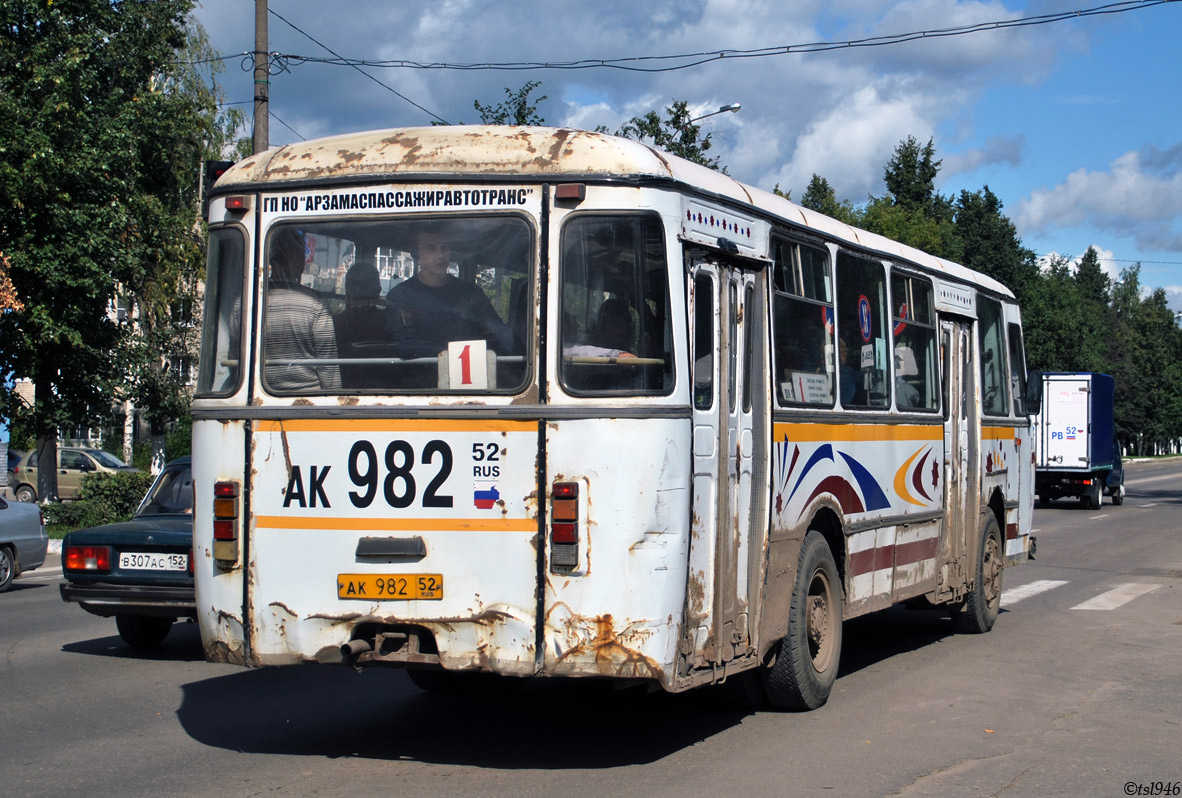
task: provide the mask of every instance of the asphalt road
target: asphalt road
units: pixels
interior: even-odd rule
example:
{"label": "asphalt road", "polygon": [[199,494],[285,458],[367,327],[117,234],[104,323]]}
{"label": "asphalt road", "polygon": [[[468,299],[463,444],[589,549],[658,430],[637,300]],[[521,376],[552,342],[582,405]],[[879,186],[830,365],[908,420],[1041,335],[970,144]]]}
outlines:
{"label": "asphalt road", "polygon": [[441,697],[420,693],[400,671],[314,666],[251,670],[203,662],[196,626],[178,626],[154,655],[134,655],[117,637],[113,620],[97,618],[59,600],[60,563],[22,576],[0,600],[0,793],[7,795],[359,795],[460,796],[702,795],[1101,796],[1182,793],[1182,540],[1182,460],[1128,465],[1126,504],[1090,512],[1067,500],[1037,511],[1038,560],[1006,571],[1002,614],[990,635],[954,636],[944,614],[896,609],[847,622],[841,675],[828,706],[809,714],[740,713],[714,690],[676,696],[611,690],[593,683],[549,685],[514,695]]}

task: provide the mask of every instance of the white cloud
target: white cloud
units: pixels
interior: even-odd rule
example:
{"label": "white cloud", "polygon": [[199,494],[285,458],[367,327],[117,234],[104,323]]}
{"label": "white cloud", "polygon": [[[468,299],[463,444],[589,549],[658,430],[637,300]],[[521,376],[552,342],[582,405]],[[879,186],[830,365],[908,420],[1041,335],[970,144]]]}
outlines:
{"label": "white cloud", "polygon": [[963,152],[943,157],[940,175],[943,179],[982,167],[998,164],[1020,165],[1026,138],[1022,135],[1008,136],[997,135],[989,138],[984,147],[971,149]]}
{"label": "white cloud", "polygon": [[868,194],[882,192],[882,171],[896,145],[910,134],[925,142],[934,133],[929,117],[931,99],[920,92],[909,91],[901,85],[889,90],[880,85],[871,85],[858,90],[814,120],[796,140],[794,150],[786,163],[762,182],[779,182],[785,190],[792,188],[799,197],[815,172],[825,178],[841,198],[862,203]]}
{"label": "white cloud", "polygon": [[1075,170],[1059,186],[1035,191],[1020,203],[1015,223],[1021,235],[1040,232],[1052,227],[1087,226],[1133,238],[1138,246],[1146,250],[1182,252],[1182,172],[1179,146],[1163,152],[1154,148],[1128,152],[1113,161],[1107,171]]}

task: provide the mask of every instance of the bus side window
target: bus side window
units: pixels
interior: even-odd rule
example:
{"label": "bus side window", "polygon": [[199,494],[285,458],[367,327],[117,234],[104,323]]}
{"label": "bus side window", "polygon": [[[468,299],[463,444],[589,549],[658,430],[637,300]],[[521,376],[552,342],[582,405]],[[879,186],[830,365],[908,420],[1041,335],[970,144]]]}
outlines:
{"label": "bus side window", "polygon": [[892,302],[892,320],[896,405],[900,410],[933,412],[939,409],[939,400],[937,370],[935,318],[932,309],[932,284],[927,280],[893,271],[891,280]]}
{"label": "bus side window", "polygon": [[694,316],[693,386],[694,408],[698,410],[708,410],[713,406],[714,386],[714,306],[713,302],[714,286],[712,278],[706,274],[700,274],[695,277],[694,284],[695,309]]}
{"label": "bus side window", "polygon": [[880,262],[839,252],[837,263],[838,293],[837,299],[838,335],[841,348],[842,368],[840,377],[843,405],[866,408],[889,408],[891,389],[888,381],[886,323],[886,282],[884,268]]}
{"label": "bus side window", "polygon": [[817,248],[776,240],[774,244],[774,290],[772,299],[774,380],[778,401],[782,404],[802,404],[832,407],[834,402],[835,367],[834,338],[834,314],[828,254]]}
{"label": "bus side window", "polygon": [[672,392],[674,384],[671,325],[668,292],[668,269],[662,224],[655,215],[579,215],[565,224],[562,234],[560,333],[560,381],[574,395],[662,395]]}
{"label": "bus side window", "polygon": [[1007,388],[1008,378],[1005,367],[1005,354],[1000,301],[982,296],[978,296],[978,306],[982,410],[986,415],[1003,416],[1008,414],[1008,403]]}
{"label": "bus side window", "polygon": [[198,373],[197,394],[220,395],[231,393],[238,387],[241,373],[242,312],[241,307],[245,262],[245,244],[241,229],[234,227],[210,229],[206,281],[206,306]]}
{"label": "bus side window", "polygon": [[1008,327],[1008,337],[1010,360],[1011,386],[1012,392],[1014,416],[1025,417],[1027,408],[1025,404],[1027,379],[1021,328],[1018,324],[1010,323]]}

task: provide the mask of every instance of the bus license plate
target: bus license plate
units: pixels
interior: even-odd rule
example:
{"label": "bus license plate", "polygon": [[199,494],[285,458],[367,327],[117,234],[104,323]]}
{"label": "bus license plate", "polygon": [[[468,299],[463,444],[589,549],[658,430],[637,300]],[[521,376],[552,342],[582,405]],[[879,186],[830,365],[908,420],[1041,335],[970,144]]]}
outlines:
{"label": "bus license plate", "polygon": [[443,578],[441,574],[339,574],[337,578],[338,599],[373,600],[441,600],[443,596]]}
{"label": "bus license plate", "polygon": [[121,552],[119,560],[119,569],[140,570],[183,571],[188,570],[188,555],[177,553],[143,552]]}

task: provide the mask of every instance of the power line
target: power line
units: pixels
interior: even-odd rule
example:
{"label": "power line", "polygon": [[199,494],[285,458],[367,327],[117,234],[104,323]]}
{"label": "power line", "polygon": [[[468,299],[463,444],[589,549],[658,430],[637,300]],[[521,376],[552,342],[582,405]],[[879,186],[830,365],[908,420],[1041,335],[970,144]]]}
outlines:
{"label": "power line", "polygon": [[[1100,255],[1097,255],[1097,260],[1119,263],[1132,263],[1158,265],[1175,265],[1182,266],[1182,261],[1163,261],[1109,257]],[[1035,258],[1042,259],[1053,257],[1067,257],[1062,253],[1053,252],[1049,253],[1036,254]],[[1076,260],[1083,257],[1082,255],[1071,259]]]}
{"label": "power line", "polygon": [[272,111],[268,111],[270,117],[277,121],[289,130],[302,141],[306,141],[308,140],[290,125],[280,118]]}
{"label": "power line", "polygon": [[[444,124],[449,124],[446,120],[371,75],[360,68],[358,64],[349,62],[326,45],[320,42],[285,18],[273,9],[268,9],[270,13],[293,29],[330,53],[336,58],[337,62],[325,61],[327,63],[339,63],[350,66],[361,74],[378,84],[398,97]],[[292,57],[284,56],[287,60]]]}
{"label": "power line", "polygon": [[[376,60],[344,58],[271,10],[272,14],[332,54],[334,58],[272,53],[275,57],[296,63],[316,63],[337,66],[387,68],[430,70],[526,70],[549,69],[559,70],[610,69],[643,72],[663,72],[687,69],[719,60],[794,55],[849,49],[889,46],[922,39],[951,37],[1010,28],[1042,25],[1085,17],[1116,14],[1177,2],[1181,0],[1128,0],[1085,9],[1042,15],[851,40],[780,45],[745,50],[727,49],[670,55],[628,57],[612,59],[585,59],[562,62],[543,62],[427,63],[403,60]],[[196,64],[241,57],[250,57],[250,52],[186,62]],[[429,114],[433,114],[363,71],[364,75]],[[694,59],[686,63],[657,67],[638,66],[645,62],[682,61]]]}
{"label": "power line", "polygon": [[[1005,29],[1049,24],[1084,17],[1116,14],[1180,1],[1176,0],[1128,0],[1080,10],[988,22],[836,42],[815,42],[765,47],[743,50],[729,49],[669,55],[639,56],[611,59],[585,59],[561,62],[494,62],[476,63],[420,62],[404,60],[370,60],[348,59],[335,54],[333,59],[286,54],[282,57],[292,62],[360,67],[417,69],[422,70],[506,70],[510,71],[546,69],[561,70],[609,69],[642,72],[667,72],[691,68],[718,60],[755,58],[823,52],[845,49],[889,46],[927,38],[944,38]],[[650,62],[665,62],[687,61],[667,66],[645,66]]]}

